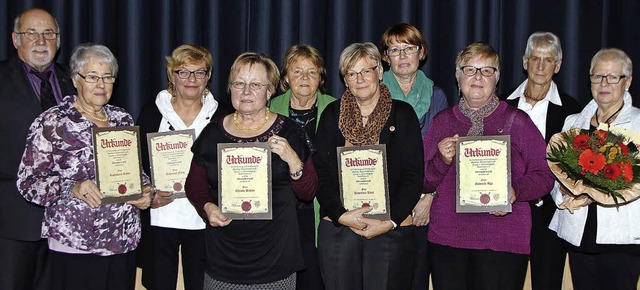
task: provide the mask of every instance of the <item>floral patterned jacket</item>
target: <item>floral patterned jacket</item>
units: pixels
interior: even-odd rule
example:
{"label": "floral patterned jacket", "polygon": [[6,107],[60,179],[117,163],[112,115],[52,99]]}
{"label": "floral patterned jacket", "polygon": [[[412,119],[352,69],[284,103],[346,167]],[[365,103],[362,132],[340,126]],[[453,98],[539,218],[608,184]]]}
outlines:
{"label": "floral patterned jacket", "polygon": [[[30,127],[25,149],[19,169],[17,187],[26,200],[44,207],[45,213],[42,229],[42,237],[52,239],[70,248],[103,256],[124,253],[134,250],[137,246],[140,238],[141,228],[139,209],[131,205],[121,203],[102,205],[97,208],[91,208],[83,201],[72,196],[71,191],[76,182],[87,180],[95,180],[95,170],[92,140],[92,129],[96,125],[81,115],[72,104],[77,96],[67,96],[61,104],[46,111],[36,118]],[[109,127],[132,126],[134,121],[131,115],[121,108],[106,104],[104,108],[109,120]],[[149,184],[149,178],[143,174],[143,184]]]}

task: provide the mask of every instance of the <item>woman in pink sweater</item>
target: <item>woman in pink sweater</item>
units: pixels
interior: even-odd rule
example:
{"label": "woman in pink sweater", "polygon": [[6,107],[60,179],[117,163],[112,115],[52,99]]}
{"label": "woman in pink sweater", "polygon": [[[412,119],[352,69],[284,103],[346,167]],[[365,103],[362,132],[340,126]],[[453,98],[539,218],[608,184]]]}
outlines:
{"label": "woman in pink sweater", "polygon": [[[461,94],[460,103],[437,114],[424,139],[425,163],[425,173],[424,192],[435,192],[430,215],[430,230],[428,236],[434,289],[522,289],[527,269],[531,223],[529,201],[535,200],[551,190],[554,180],[545,160],[545,141],[527,114],[498,100],[494,92],[500,75],[498,53],[489,45],[482,43],[474,43],[461,50],[456,60],[456,77]],[[512,212],[472,213],[456,213],[456,184],[455,147],[459,136],[486,136],[491,135],[511,135],[511,170]]]}

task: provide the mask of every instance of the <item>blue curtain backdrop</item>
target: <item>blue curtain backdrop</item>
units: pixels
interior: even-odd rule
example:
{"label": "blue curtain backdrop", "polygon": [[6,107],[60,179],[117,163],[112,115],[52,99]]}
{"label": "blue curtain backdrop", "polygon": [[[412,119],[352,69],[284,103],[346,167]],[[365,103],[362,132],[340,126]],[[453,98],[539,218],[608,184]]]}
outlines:
{"label": "blue curtain backdrop", "polygon": [[[56,17],[61,28],[62,42],[57,61],[66,66],[72,49],[81,42],[92,42],[107,45],[118,58],[121,69],[111,103],[125,108],[135,116],[166,84],[164,57],[180,44],[193,43],[207,47],[214,55],[214,72],[210,88],[219,101],[229,104],[226,86],[229,68],[237,55],[244,51],[265,52],[279,64],[288,47],[293,44],[308,43],[318,48],[325,58],[328,72],[327,91],[338,98],[345,89],[338,71],[339,54],[349,43],[371,41],[377,45],[384,30],[395,23],[406,22],[416,25],[426,38],[429,48],[428,62],[421,68],[447,93],[451,104],[458,102],[458,92],[454,76],[454,64],[456,53],[472,41],[488,42],[500,52],[502,64],[499,92],[515,87],[526,77],[521,60],[528,35],[536,31],[552,31],[561,38],[564,54],[562,69],[555,79],[561,89],[585,104],[591,99],[588,78],[590,59],[601,47],[618,47],[627,52],[635,62],[640,61],[640,31],[637,27],[640,16],[640,0],[451,0],[443,1],[393,0],[231,0],[223,1],[187,0],[183,1],[161,0],[74,0],[58,1],[0,0],[0,61],[15,55],[10,35],[16,14],[28,8],[39,7],[48,10]],[[631,93],[640,101],[640,84],[631,85]]]}

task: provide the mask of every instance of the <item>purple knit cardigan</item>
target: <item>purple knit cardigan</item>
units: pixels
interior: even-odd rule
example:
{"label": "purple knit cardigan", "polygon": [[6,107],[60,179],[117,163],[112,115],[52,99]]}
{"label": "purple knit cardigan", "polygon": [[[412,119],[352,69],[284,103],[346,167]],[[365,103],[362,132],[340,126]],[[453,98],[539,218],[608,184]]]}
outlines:
{"label": "purple knit cardigan", "polygon": [[[495,111],[484,119],[484,135],[511,135],[511,172],[512,183],[517,199],[512,208],[512,212],[502,217],[496,217],[487,213],[455,213],[455,197],[456,171],[455,162],[447,166],[441,159],[437,147],[438,142],[446,137],[455,135],[466,136],[471,126],[470,120],[460,112],[459,104],[443,111],[435,117],[424,140],[425,166],[424,192],[437,192],[431,208],[429,233],[428,241],[457,248],[474,249],[484,249],[521,254],[530,254],[530,243],[531,217],[529,203],[551,191],[554,182],[554,178],[545,161],[545,140],[527,114],[509,106],[505,102],[501,102]],[[509,130],[507,123],[514,116]]]}

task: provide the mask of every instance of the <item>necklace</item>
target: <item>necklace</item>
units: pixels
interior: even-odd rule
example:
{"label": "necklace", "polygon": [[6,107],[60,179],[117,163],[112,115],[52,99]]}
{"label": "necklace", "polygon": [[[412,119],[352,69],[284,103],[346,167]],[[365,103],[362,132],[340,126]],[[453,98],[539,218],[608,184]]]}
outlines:
{"label": "necklace", "polygon": [[102,111],[105,116],[105,118],[100,118],[83,109],[82,109],[77,106],[78,111],[82,114],[82,113],[86,113],[89,118],[95,120],[95,121],[106,122],[108,121],[108,117],[104,108],[105,107],[102,107]]}
{"label": "necklace", "polygon": [[266,108],[264,121],[258,126],[254,128],[248,128],[241,126],[238,120],[238,114],[236,110],[233,115],[233,122],[236,127],[242,131],[248,132],[261,130],[266,124],[269,118],[269,112],[270,112],[269,108]]}
{"label": "necklace", "polygon": [[[624,105],[624,103],[623,103],[618,110],[606,119],[605,122],[608,126],[610,123],[611,119],[619,113],[622,109]],[[598,116],[598,111],[597,109],[595,114],[597,126],[601,125],[600,124]]]}
{"label": "necklace", "polygon": [[529,99],[537,102],[542,100],[544,99],[544,95],[542,98],[535,98],[532,96],[531,95],[527,90],[526,88],[523,92],[524,97],[527,99]]}

